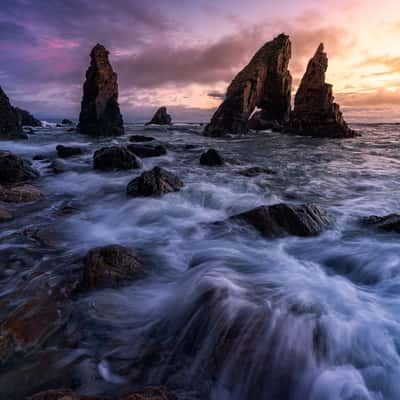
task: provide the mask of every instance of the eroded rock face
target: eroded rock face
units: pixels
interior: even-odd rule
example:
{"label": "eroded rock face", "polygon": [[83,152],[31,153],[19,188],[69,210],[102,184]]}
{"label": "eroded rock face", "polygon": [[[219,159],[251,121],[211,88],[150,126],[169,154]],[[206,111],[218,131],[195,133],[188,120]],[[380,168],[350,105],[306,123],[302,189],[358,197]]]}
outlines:
{"label": "eroded rock face", "polygon": [[25,110],[24,110],[17,107],[14,108],[17,114],[19,121],[20,125],[22,126],[41,127],[42,125],[41,121],[35,118],[32,114]]}
{"label": "eroded rock face", "polygon": [[228,88],[225,99],[213,116],[211,122],[205,127],[205,135],[220,136],[226,134],[242,134],[248,132],[248,119],[256,107],[263,109],[263,117],[268,120],[282,122],[288,119],[290,111],[290,105],[292,78],[288,68],[289,61],[291,57],[291,43],[287,35],[281,34],[271,41],[265,44],[255,55],[250,62],[234,79]]}
{"label": "eroded rock face", "polygon": [[328,65],[328,59],[327,55],[324,51],[324,47],[321,43],[315,54],[308,64],[307,69],[303,77],[295,97],[294,109],[291,115],[289,127],[285,130],[298,134],[321,137],[351,137],[357,134],[349,128],[344,120],[338,104],[334,102],[334,98],[332,92],[332,85],[325,82]]}
{"label": "eroded rock face", "polygon": [[167,113],[167,108],[165,107],[160,107],[156,112],[153,117],[152,120],[145,124],[148,125],[152,124],[159,125],[169,125],[172,123],[172,119],[170,115],[170,114]]}
{"label": "eroded rock face", "polygon": [[118,90],[117,75],[113,70],[108,58],[109,53],[104,46],[97,44],[92,50],[90,55],[91,59],[91,63],[89,68],[86,73],[86,80],[83,87],[83,96],[78,128],[81,133],[99,136],[105,136],[120,135],[124,133],[123,121],[118,102]]}
{"label": "eroded rock face", "polygon": [[251,225],[265,237],[270,238],[276,238],[291,235],[303,237],[318,235],[332,224],[333,220],[324,209],[314,204],[307,204],[294,206],[282,203],[270,206],[261,206],[230,218],[230,220],[243,221]]}
{"label": "eroded rock face", "polygon": [[94,169],[103,171],[120,170],[134,169],[141,168],[142,164],[139,158],[137,158],[134,154],[124,147],[113,146],[111,147],[105,147],[99,150],[94,153],[93,161],[93,165]]}
{"label": "eroded rock face", "polygon": [[51,390],[44,392],[39,393],[31,397],[30,400],[177,400],[176,396],[163,387],[151,387],[123,396],[112,397],[106,396],[82,396],[77,394],[71,390],[65,389],[55,390]]}
{"label": "eroded rock face", "polygon": [[176,176],[162,168],[156,167],[149,171],[146,171],[141,175],[130,182],[127,187],[127,194],[134,197],[143,196],[161,196],[167,193],[179,191],[184,186],[182,181]]}
{"label": "eroded rock face", "polygon": [[0,86],[0,139],[16,139],[23,138],[22,131],[22,126],[20,123],[17,111],[11,104],[7,96]]}
{"label": "eroded rock face", "polygon": [[109,287],[113,287],[125,283],[130,280],[143,277],[144,273],[144,268],[137,254],[128,248],[118,245],[107,245],[109,246],[100,247],[90,250],[84,259],[84,279],[83,283],[86,288]]}
{"label": "eroded rock face", "polygon": [[7,151],[0,151],[0,184],[11,184],[18,183],[35,179],[39,177],[39,173],[31,167],[29,163],[25,160],[18,156]]}

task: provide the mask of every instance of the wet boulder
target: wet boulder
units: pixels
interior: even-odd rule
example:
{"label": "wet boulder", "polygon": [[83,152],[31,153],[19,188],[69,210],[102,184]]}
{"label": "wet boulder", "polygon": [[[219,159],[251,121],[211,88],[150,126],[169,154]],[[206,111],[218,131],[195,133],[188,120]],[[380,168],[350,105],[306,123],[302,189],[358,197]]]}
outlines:
{"label": "wet boulder", "polygon": [[137,135],[131,135],[129,139],[130,142],[148,142],[153,141],[156,139],[152,137],[151,136]]}
{"label": "wet boulder", "polygon": [[129,151],[133,153],[140,158],[157,157],[167,154],[167,151],[165,147],[161,145],[153,146],[149,145],[129,144],[127,147]]}
{"label": "wet boulder", "polygon": [[66,158],[82,154],[82,150],[80,147],[72,146],[57,145],[56,149],[58,156],[62,158]]}
{"label": "wet boulder", "polygon": [[200,163],[201,165],[210,166],[221,166],[224,164],[224,160],[218,151],[214,149],[209,149],[201,155],[200,159]]}
{"label": "wet boulder", "polygon": [[109,396],[87,396],[79,395],[71,390],[66,389],[52,390],[47,391],[36,394],[28,400],[176,400],[177,398],[173,393],[169,392],[166,388],[162,387],[149,387],[142,390],[136,391],[130,394],[122,396],[111,397]]}
{"label": "wet boulder", "polygon": [[256,208],[234,216],[229,218],[230,221],[242,221],[252,226],[263,236],[267,238],[277,238],[289,235],[302,237],[315,236],[321,233],[333,223],[333,218],[323,209],[317,205],[313,204],[295,205],[291,205],[282,203],[269,206],[260,206]]}
{"label": "wet boulder", "polygon": [[373,227],[383,231],[400,233],[400,214],[394,214],[390,214],[385,216],[371,216],[363,218],[361,221],[364,225]]}
{"label": "wet boulder", "polygon": [[131,280],[143,277],[145,272],[143,264],[135,252],[128,248],[118,245],[107,245],[109,246],[98,247],[93,249],[88,252],[84,259],[84,270],[83,285],[89,289],[101,287],[114,287],[126,283]]}
{"label": "wet boulder", "polygon": [[177,176],[158,166],[149,171],[146,171],[129,183],[127,187],[127,195],[137,197],[142,196],[146,197],[151,196],[161,196],[168,193],[179,191],[184,185],[182,181]]}
{"label": "wet boulder", "polygon": [[152,125],[150,124],[159,125],[169,125],[172,123],[172,119],[170,115],[167,112],[167,108],[165,107],[160,107],[156,112],[151,120],[145,125]]}
{"label": "wet boulder", "polygon": [[117,146],[110,147],[105,147],[98,150],[94,153],[93,160],[93,165],[94,169],[99,170],[105,171],[120,170],[137,169],[142,167],[142,163],[140,159],[126,148]]}
{"label": "wet boulder", "polygon": [[11,203],[28,203],[37,201],[42,199],[44,196],[42,192],[34,186],[26,184],[22,184],[24,185],[20,185],[12,187],[6,187],[0,186],[0,201]]}
{"label": "wet boulder", "polygon": [[28,161],[14,154],[7,151],[0,151],[0,184],[12,184],[31,180],[39,178],[39,172],[33,169]]}

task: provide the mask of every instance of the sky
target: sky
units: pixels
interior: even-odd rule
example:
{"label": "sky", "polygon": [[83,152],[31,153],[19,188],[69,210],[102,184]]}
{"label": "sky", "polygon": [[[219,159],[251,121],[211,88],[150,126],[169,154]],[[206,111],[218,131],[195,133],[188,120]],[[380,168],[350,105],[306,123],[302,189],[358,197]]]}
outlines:
{"label": "sky", "polygon": [[400,122],[400,0],[323,0],[246,0],[82,0],[0,0],[0,83],[14,105],[27,109],[40,118],[78,118],[85,72],[89,64],[89,52],[98,41],[109,49],[111,62],[118,75],[121,110],[126,121],[146,121],[160,105],[167,106],[175,121],[207,121],[219,104],[228,84],[263,44],[282,32],[290,35],[292,42],[292,57],[289,68],[294,78],[294,93],[310,58],[320,42],[324,42],[329,59],[327,81],[334,85],[334,94],[348,122]]}

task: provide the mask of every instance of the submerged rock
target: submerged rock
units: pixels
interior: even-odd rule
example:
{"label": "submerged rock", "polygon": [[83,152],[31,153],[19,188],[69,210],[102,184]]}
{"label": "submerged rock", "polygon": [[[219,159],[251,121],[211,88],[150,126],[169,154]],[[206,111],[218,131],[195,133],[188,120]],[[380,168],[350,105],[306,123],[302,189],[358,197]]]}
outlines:
{"label": "submerged rock", "polygon": [[58,156],[62,158],[67,158],[73,156],[82,154],[82,149],[78,147],[68,146],[61,145],[57,145],[56,149],[57,151]]}
{"label": "submerged rock", "polygon": [[87,396],[79,395],[71,390],[66,389],[52,390],[47,391],[39,393],[29,398],[29,400],[177,400],[176,396],[163,387],[149,387],[142,390],[129,394],[122,396],[111,397],[109,396]]}
{"label": "submerged rock", "polygon": [[282,203],[270,206],[261,206],[251,210],[229,218],[229,220],[237,221],[241,220],[254,227],[263,236],[269,238],[276,238],[291,235],[303,237],[318,235],[332,224],[333,220],[324,209],[314,204],[294,205],[290,205]]}
{"label": "submerged rock", "polygon": [[242,134],[248,132],[248,120],[255,108],[259,106],[263,111],[263,118],[269,121],[285,122],[289,117],[292,79],[288,67],[291,56],[291,43],[287,35],[281,34],[263,46],[254,56],[250,62],[234,79],[228,88],[225,99],[218,109],[205,129],[205,135],[220,136],[226,134]]}
{"label": "submerged rock", "polygon": [[240,175],[248,177],[255,177],[262,174],[276,174],[276,172],[268,168],[260,167],[255,166],[257,167],[252,167],[244,169],[238,172]]}
{"label": "submerged rock", "polygon": [[149,136],[139,135],[131,135],[129,139],[130,142],[148,142],[153,141],[156,139],[154,138]]}
{"label": "submerged rock", "polygon": [[163,155],[167,154],[167,151],[165,147],[161,145],[154,146],[148,145],[129,144],[127,147],[129,151],[130,151],[140,158],[155,157],[163,156]]}
{"label": "submerged rock", "polygon": [[11,104],[7,96],[0,86],[0,139],[20,139],[24,137],[22,130],[22,126],[20,123],[17,111]]}
{"label": "submerged rock", "polygon": [[83,87],[83,96],[78,128],[81,133],[99,136],[105,136],[120,135],[124,133],[123,119],[120,112],[118,101],[118,90],[117,75],[113,70],[108,58],[109,53],[104,46],[97,44],[92,50],[90,55],[91,59],[91,63],[89,68],[86,73],[86,80]]}
{"label": "submerged rock", "polygon": [[0,184],[12,184],[35,179],[39,177],[39,173],[33,169],[27,160],[25,160],[18,156],[7,151],[0,151]]}
{"label": "submerged rock", "polygon": [[86,288],[109,287],[114,287],[130,280],[140,278],[144,276],[144,267],[137,254],[130,249],[119,245],[107,245],[109,246],[99,247],[90,250],[84,259],[84,272],[83,283]]}
{"label": "submerged rock", "polygon": [[179,191],[184,185],[182,181],[178,177],[162,168],[157,166],[150,171],[146,171],[129,183],[127,187],[127,194],[134,197],[145,196],[161,196],[167,193]]}
{"label": "submerged rock", "polygon": [[200,163],[201,165],[210,166],[221,166],[224,164],[224,160],[218,151],[214,149],[209,149],[201,155],[200,159]]}
{"label": "submerged rock", "polygon": [[34,202],[39,200],[43,198],[44,196],[40,190],[33,186],[25,184],[26,185],[21,185],[9,188],[4,187],[0,186],[0,201],[12,203],[25,203]]}
{"label": "submerged rock", "polygon": [[152,120],[145,124],[148,125],[152,124],[159,125],[169,125],[172,123],[172,119],[170,115],[167,112],[167,108],[165,107],[160,107],[156,112],[153,117]]}
{"label": "submerged rock", "polygon": [[328,67],[328,59],[327,55],[324,51],[324,47],[321,43],[315,54],[309,62],[307,68],[295,97],[294,109],[291,115],[289,126],[285,130],[291,133],[321,137],[342,138],[355,136],[357,134],[348,127],[341,112],[338,104],[334,102],[334,98],[332,92],[332,85],[325,83],[326,78],[325,74]]}
{"label": "submerged rock", "polygon": [[32,114],[25,110],[15,107],[15,110],[17,114],[19,121],[20,125],[22,126],[41,127],[42,125],[41,121],[35,118]]}
{"label": "submerged rock", "polygon": [[94,169],[99,170],[105,171],[118,170],[137,169],[142,167],[141,160],[134,155],[134,154],[124,147],[113,146],[111,147],[105,147],[99,150],[94,153],[93,161],[93,165]]}
{"label": "submerged rock", "polygon": [[364,218],[361,220],[363,224],[377,228],[377,229],[389,232],[393,232],[400,233],[400,214],[390,214],[385,216],[372,216]]}

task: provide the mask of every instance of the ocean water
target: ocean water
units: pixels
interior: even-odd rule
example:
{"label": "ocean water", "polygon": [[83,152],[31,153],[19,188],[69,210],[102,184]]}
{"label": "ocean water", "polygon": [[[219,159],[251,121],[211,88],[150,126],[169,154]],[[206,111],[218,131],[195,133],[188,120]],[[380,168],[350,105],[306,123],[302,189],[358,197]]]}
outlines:
{"label": "ocean water", "polygon": [[[17,399],[40,390],[67,384],[82,394],[117,394],[148,385],[166,385],[181,399],[244,400],[396,400],[400,399],[400,236],[362,227],[360,217],[400,212],[400,126],[387,124],[353,125],[363,137],[341,140],[307,138],[266,132],[239,138],[217,139],[201,137],[199,126],[181,124],[168,129],[145,128],[141,125],[128,125],[127,134],[120,138],[93,139],[50,126],[39,130],[26,141],[0,142],[0,147],[30,159],[39,153],[55,159],[56,144],[79,145],[84,149],[84,155],[62,160],[66,172],[54,175],[43,161],[32,161],[43,176],[35,183],[47,197],[42,202],[12,208],[17,218],[0,226],[0,300],[7,299],[24,282],[33,287],[13,300],[16,304],[35,291],[36,276],[49,282],[80,271],[82,257],[95,246],[117,243],[136,249],[145,260],[147,277],[120,288],[82,292],[72,300],[68,323],[61,329],[63,336],[79,333],[79,339],[71,346],[53,336],[32,352],[18,357],[5,367],[0,367],[0,398]],[[158,198],[127,198],[126,184],[143,171],[95,172],[92,167],[92,153],[102,146],[127,143],[130,134],[150,135],[169,149],[166,156],[144,159],[144,170],[159,165],[178,175],[186,185],[181,191]],[[312,202],[321,205],[336,218],[333,227],[317,237],[267,240],[259,236],[252,228],[233,224],[217,228],[210,223],[263,204],[274,204],[279,202],[298,203]],[[57,245],[53,248],[42,247],[22,234],[29,226],[50,230]],[[229,162],[223,167],[206,168],[199,164],[200,154],[209,147],[217,148]],[[273,173],[250,178],[240,175],[238,171],[253,166],[269,167]],[[62,216],[56,211],[67,205],[76,208],[76,212]]]}

